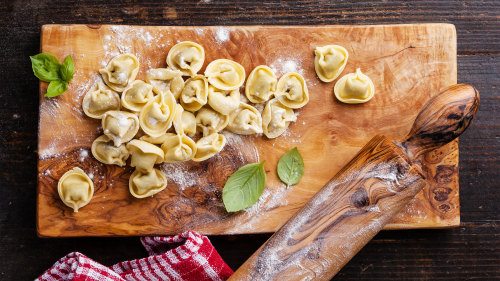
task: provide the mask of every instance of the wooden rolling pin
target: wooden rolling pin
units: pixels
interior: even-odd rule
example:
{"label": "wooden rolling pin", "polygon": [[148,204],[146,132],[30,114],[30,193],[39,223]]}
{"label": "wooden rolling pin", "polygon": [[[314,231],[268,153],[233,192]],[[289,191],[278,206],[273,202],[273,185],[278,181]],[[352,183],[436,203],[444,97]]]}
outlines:
{"label": "wooden rolling pin", "polygon": [[273,235],[231,276],[229,280],[329,280],[399,212],[426,184],[424,177],[418,164],[420,155],[440,147],[458,137],[469,125],[477,110],[479,102],[479,94],[471,85],[459,84],[448,88],[427,102],[417,117],[410,132],[403,142],[394,142],[381,135],[376,136],[367,143],[350,162],[331,179],[313,198]]}

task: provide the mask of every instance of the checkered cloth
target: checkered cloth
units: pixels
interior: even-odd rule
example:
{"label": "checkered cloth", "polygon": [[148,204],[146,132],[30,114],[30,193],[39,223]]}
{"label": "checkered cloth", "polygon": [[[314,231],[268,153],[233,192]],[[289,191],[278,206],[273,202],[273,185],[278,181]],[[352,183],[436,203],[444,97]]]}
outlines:
{"label": "checkered cloth", "polygon": [[179,235],[171,237],[145,237],[140,239],[150,256],[146,258],[121,262],[110,267],[106,267],[78,252],[73,252],[60,259],[49,269],[34,281],[55,281],[68,280],[81,281],[108,280],[113,281],[138,280],[142,281],[147,280],[192,280],[196,281],[209,280],[226,280],[233,272],[221,258],[207,237],[191,231],[187,231]]}

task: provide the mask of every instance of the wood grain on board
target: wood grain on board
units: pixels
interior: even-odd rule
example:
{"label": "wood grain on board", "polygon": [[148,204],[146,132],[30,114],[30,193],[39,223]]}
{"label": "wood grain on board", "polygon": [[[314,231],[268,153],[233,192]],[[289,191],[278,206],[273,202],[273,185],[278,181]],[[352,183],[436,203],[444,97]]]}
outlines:
{"label": "wood grain on board", "polygon": [[[54,99],[43,99],[47,84],[40,83],[39,163],[37,220],[39,235],[52,237],[174,234],[187,229],[193,229],[205,234],[257,233],[275,231],[327,182],[373,135],[382,134],[394,140],[404,138],[420,108],[429,98],[456,81],[456,33],[453,25],[440,24],[373,26],[309,26],[163,27],[59,25],[42,26],[41,51],[54,54],[61,60],[70,53],[75,61],[75,76],[66,93]],[[228,143],[220,155],[200,163],[189,162],[162,166],[170,182],[165,190],[151,198],[137,199],[128,193],[128,179],[132,169],[101,164],[90,155],[90,144],[100,134],[99,121],[86,117],[81,111],[81,101],[85,93],[99,77],[98,70],[117,54],[127,51],[136,54],[142,63],[138,79],[144,79],[148,68],[164,67],[168,49],[177,41],[193,40],[204,46],[206,53],[205,67],[212,60],[220,58],[232,59],[242,64],[248,74],[256,65],[265,64],[275,68],[278,76],[294,69],[305,76],[312,100],[299,113],[298,119],[283,136],[270,141],[264,137],[228,135]],[[458,170],[458,141],[424,156],[423,165],[429,184],[387,228],[439,228],[459,225]],[[333,83],[322,83],[315,76],[313,62],[313,48],[328,44],[340,44],[351,53],[343,74],[353,72],[358,67],[372,79],[376,88],[375,96],[369,103],[358,105],[340,104],[332,95]],[[221,201],[221,190],[230,174],[244,164],[264,160],[268,179],[267,186],[259,202],[245,211],[232,214],[226,213]],[[74,213],[60,201],[56,188],[59,177],[75,165],[93,176],[96,190],[92,201],[78,213]],[[304,177],[298,185],[287,188],[277,178],[275,168],[280,155],[297,145],[306,165]]]}

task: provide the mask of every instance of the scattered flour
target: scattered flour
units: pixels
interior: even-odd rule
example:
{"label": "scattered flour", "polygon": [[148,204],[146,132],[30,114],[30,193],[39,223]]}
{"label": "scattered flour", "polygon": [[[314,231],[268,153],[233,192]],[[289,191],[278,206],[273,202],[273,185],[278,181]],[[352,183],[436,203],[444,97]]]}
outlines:
{"label": "scattered flour", "polygon": [[223,27],[219,27],[218,29],[217,27],[215,38],[217,42],[221,44],[226,42],[229,40],[230,36],[230,32],[228,28]]}
{"label": "scattered flour", "polygon": [[82,162],[88,157],[88,150],[83,148],[81,150],[80,148],[79,161]]}
{"label": "scattered flour", "polygon": [[267,188],[265,189],[259,199],[255,204],[248,208],[243,211],[250,217],[257,216],[267,210],[275,208],[281,206],[285,205],[289,202],[284,199],[291,188],[287,188],[285,184],[280,184],[279,188],[272,188],[274,189]]}
{"label": "scattered flour", "polygon": [[15,119],[19,119],[20,118],[20,114],[15,113],[15,115],[14,113],[12,117]]}
{"label": "scattered flour", "polygon": [[194,171],[190,171],[190,168],[193,164],[189,162],[182,162],[180,163],[176,163],[168,164],[170,163],[165,163],[160,166],[160,170],[164,172],[168,180],[175,182],[180,190],[183,190],[188,187],[198,184],[198,179],[202,176]]}
{"label": "scattered flour", "polygon": [[249,136],[244,136],[232,133],[225,130],[221,132],[225,136],[227,141],[226,145],[236,148],[235,151],[238,151],[238,157],[243,160],[247,160],[250,163],[255,163],[260,162],[260,158],[258,149],[253,142],[245,142],[244,139]]}
{"label": "scattered flour", "polygon": [[270,64],[270,68],[275,72],[277,76],[281,76],[286,73],[291,72],[296,72],[302,75],[304,75],[304,71],[302,67],[301,68],[302,62],[303,61],[299,58],[279,58],[274,61],[274,62]]}
{"label": "scattered flour", "polygon": [[58,157],[62,155],[60,153],[56,153],[57,143],[53,142],[54,143],[50,143],[48,147],[40,151],[39,152],[39,158],[42,160],[48,159],[54,157]]}
{"label": "scattered flour", "polygon": [[310,80],[303,66],[304,63],[301,57],[280,57],[273,61],[269,66],[275,73],[279,77],[289,72],[295,72],[301,74],[304,78],[308,87],[317,85],[317,80],[315,75]]}
{"label": "scattered flour", "polygon": [[201,28],[195,28],[195,32],[198,36],[199,35],[203,34],[203,29]]}

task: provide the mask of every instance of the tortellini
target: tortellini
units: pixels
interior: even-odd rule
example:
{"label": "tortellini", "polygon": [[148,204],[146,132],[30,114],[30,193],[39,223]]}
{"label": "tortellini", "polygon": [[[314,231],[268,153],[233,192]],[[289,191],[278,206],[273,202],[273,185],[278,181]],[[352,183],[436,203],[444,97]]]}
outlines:
{"label": "tortellini", "polygon": [[92,181],[82,169],[76,167],[66,172],[59,180],[58,183],[58,192],[61,199],[64,204],[69,207],[73,208],[74,212],[78,212],[78,210],[89,203],[93,195],[94,191],[94,186]]}
{"label": "tortellini", "polygon": [[308,103],[309,99],[309,95],[307,86],[303,77],[297,73],[291,72],[285,74],[279,79],[275,96],[282,104],[290,108],[295,109],[300,108],[304,106]]}
{"label": "tortellini", "polygon": [[177,99],[178,99],[182,90],[184,86],[184,81],[182,77],[183,73],[179,70],[175,70],[167,68],[158,68],[156,69],[152,69],[147,72],[146,79],[147,82],[152,85],[154,92],[158,94],[169,92]]}
{"label": "tortellini", "polygon": [[239,89],[231,90],[222,90],[218,89],[211,85],[209,85],[208,92],[208,104],[216,111],[224,115],[228,115],[238,107],[240,102],[240,94]]}
{"label": "tortellini", "polygon": [[167,92],[168,93],[163,93],[157,96],[146,104],[142,110],[139,115],[139,120],[141,129],[147,134],[153,137],[157,137],[165,134],[167,130],[171,127],[173,119],[175,116],[176,103],[175,99],[172,94]]}
{"label": "tortellini", "polygon": [[347,74],[340,78],[337,82],[334,87],[334,91],[335,95],[339,101],[352,104],[363,103],[369,101],[374,95],[375,90],[374,85],[372,81],[367,75],[363,74],[359,68],[353,73]]}
{"label": "tortellini", "polygon": [[174,134],[168,133],[165,134],[157,137],[153,137],[148,135],[144,135],[139,138],[142,141],[144,141],[152,144],[159,145],[163,144],[167,138],[171,135],[175,135]]}
{"label": "tortellini", "polygon": [[185,111],[181,105],[177,105],[176,114],[174,119],[173,122],[174,127],[177,134],[195,134],[196,132],[196,118],[194,114],[188,111]]}
{"label": "tortellini", "polygon": [[111,110],[120,110],[120,96],[115,92],[109,88],[102,82],[99,81],[87,92],[83,99],[82,108],[85,114],[90,117],[96,119],[102,119],[103,114]]}
{"label": "tortellini", "polygon": [[232,132],[238,134],[246,135],[262,133],[262,118],[259,111],[254,107],[244,103],[240,103],[239,107],[234,111],[233,111],[229,117],[229,122],[227,126],[227,129]]}
{"label": "tortellini", "polygon": [[117,147],[113,145],[113,140],[106,135],[102,135],[94,140],[91,147],[91,151],[93,156],[100,162],[106,164],[114,164],[120,166],[126,166],[126,161],[129,157],[129,153],[125,145],[126,144],[122,144]]}
{"label": "tortellini", "polygon": [[103,115],[102,122],[102,126],[105,135],[109,137],[113,142],[115,146],[119,147],[123,143],[130,141],[137,133],[139,129],[139,122],[138,117],[134,114],[126,112],[120,111],[108,111]]}
{"label": "tortellini", "polygon": [[326,45],[328,46],[318,47],[315,50],[315,70],[317,75],[321,81],[326,82],[330,82],[336,79],[341,73],[344,69],[347,63],[348,58],[348,54],[347,50],[343,47],[338,45]]}
{"label": "tortellini", "polygon": [[129,54],[121,54],[111,60],[108,65],[104,68],[99,70],[101,74],[106,85],[118,92],[122,92],[128,85],[130,83],[135,80],[135,78],[139,70],[139,62],[136,56]]}
{"label": "tortellini", "polygon": [[138,170],[135,170],[130,177],[129,182],[129,190],[132,195],[137,198],[143,198],[151,196],[161,191],[166,188],[167,184],[167,179],[163,172],[155,168],[152,169],[145,172],[144,173]]}
{"label": "tortellini", "polygon": [[205,57],[205,52],[202,46],[196,43],[189,41],[185,41],[177,44],[172,47],[168,53],[166,63],[173,69],[182,71],[183,76],[192,76],[196,75],[203,65]]}
{"label": "tortellini", "polygon": [[152,86],[140,80],[135,80],[124,90],[121,96],[122,106],[127,109],[135,112],[139,112],[147,103],[147,102],[153,98]]}
{"label": "tortellini", "polygon": [[152,169],[155,163],[156,164],[163,162],[164,156],[164,152],[158,147],[148,142],[140,140],[135,139],[130,141],[126,146],[131,155],[131,161],[130,166],[135,168],[139,171],[144,173]]}
{"label": "tortellini", "polygon": [[249,100],[254,103],[261,103],[265,102],[270,99],[276,90],[277,79],[272,69],[264,65],[260,65],[255,68],[250,74],[247,80],[245,88],[245,94],[248,99]]}
{"label": "tortellini", "polygon": [[208,107],[204,107],[197,112],[196,118],[196,122],[197,126],[204,136],[206,136],[215,132],[218,132],[224,129],[228,125],[229,119],[229,115],[224,115]]}
{"label": "tortellini", "polygon": [[226,143],[226,139],[224,135],[216,133],[214,133],[207,136],[200,138],[196,143],[196,149],[197,147],[196,153],[192,160],[198,162],[203,161],[213,156],[221,151],[224,147]]}
{"label": "tortellini", "polygon": [[207,103],[208,91],[208,83],[206,78],[202,75],[196,75],[186,81],[184,88],[181,93],[180,98],[180,102],[184,109],[189,111],[194,112],[198,110]]}
{"label": "tortellini", "polygon": [[187,136],[183,134],[169,134],[165,141],[161,147],[165,155],[164,161],[167,163],[172,163],[186,161],[192,159],[195,155],[197,150],[196,143],[192,139]]}
{"label": "tortellini", "polygon": [[275,138],[282,134],[288,127],[290,123],[296,121],[297,117],[295,115],[293,110],[283,105],[276,99],[271,99],[266,105],[262,114],[262,121],[263,133],[269,138]]}
{"label": "tortellini", "polygon": [[[243,65],[228,59],[218,59],[208,63],[203,74],[198,74],[205,62],[205,52],[202,46],[186,40],[175,45],[169,50],[164,68],[149,69],[145,74],[145,81],[136,80],[140,65],[137,57],[131,54],[121,54],[113,58],[100,72],[103,82],[98,82],[85,95],[82,105],[85,114],[92,118],[101,119],[103,134],[94,140],[91,149],[92,154],[100,163],[123,166],[128,164],[135,169],[129,180],[129,190],[133,197],[142,198],[156,194],[167,187],[167,176],[154,166],[161,163],[174,163],[192,160],[203,161],[221,152],[227,142],[223,129],[241,135],[264,134],[269,138],[275,138],[284,133],[288,126],[297,119],[293,109],[302,107],[309,102],[309,93],[303,77],[297,73],[287,73],[278,80],[273,70],[265,65],[256,66],[249,76],[242,97],[240,91],[245,82],[246,74]],[[64,203],[77,211],[89,201],[93,193],[93,183],[82,170],[76,168],[64,174],[58,185],[60,196]],[[347,61],[347,50],[343,59],[338,50],[325,47],[317,48],[317,64],[325,77],[331,78],[333,69],[337,77]],[[349,80],[342,85],[342,94],[356,95],[362,87],[359,82]]]}
{"label": "tortellini", "polygon": [[244,83],[245,77],[245,70],[242,65],[238,63],[231,60],[223,59],[219,59],[213,61],[207,65],[205,72],[205,76],[207,77],[209,83],[215,87],[222,90],[231,90],[238,89]]}

